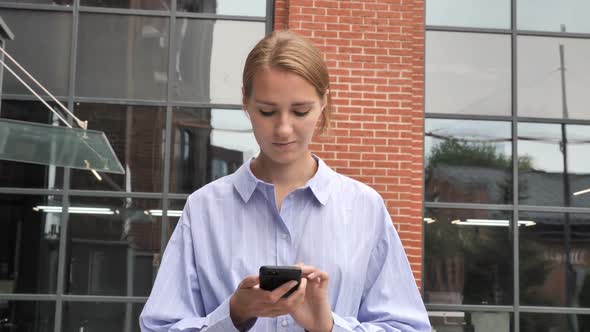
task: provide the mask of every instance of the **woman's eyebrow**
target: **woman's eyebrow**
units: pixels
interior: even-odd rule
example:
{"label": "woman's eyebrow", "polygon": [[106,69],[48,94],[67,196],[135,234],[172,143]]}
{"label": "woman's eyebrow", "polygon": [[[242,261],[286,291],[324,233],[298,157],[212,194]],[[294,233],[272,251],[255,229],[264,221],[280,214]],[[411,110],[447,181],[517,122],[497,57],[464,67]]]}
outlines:
{"label": "woman's eyebrow", "polygon": [[[316,103],[313,101],[299,101],[291,104],[290,107],[299,107],[308,106],[312,106]],[[275,107],[279,105],[278,104],[273,102],[268,101],[260,100],[255,99],[255,103],[258,104],[266,106],[271,106]]]}

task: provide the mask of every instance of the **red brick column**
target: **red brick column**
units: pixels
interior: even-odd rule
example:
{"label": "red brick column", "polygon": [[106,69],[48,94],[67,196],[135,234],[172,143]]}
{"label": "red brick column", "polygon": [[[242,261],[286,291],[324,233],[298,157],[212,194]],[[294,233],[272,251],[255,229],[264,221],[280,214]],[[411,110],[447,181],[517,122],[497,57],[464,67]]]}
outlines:
{"label": "red brick column", "polygon": [[334,103],[332,129],[327,137],[318,137],[311,148],[337,171],[366,183],[378,191],[383,197],[407,252],[417,283],[421,284],[422,234],[423,139],[424,27],[424,0],[275,0],[275,29],[289,29],[310,38],[324,53],[331,73],[331,90]]}

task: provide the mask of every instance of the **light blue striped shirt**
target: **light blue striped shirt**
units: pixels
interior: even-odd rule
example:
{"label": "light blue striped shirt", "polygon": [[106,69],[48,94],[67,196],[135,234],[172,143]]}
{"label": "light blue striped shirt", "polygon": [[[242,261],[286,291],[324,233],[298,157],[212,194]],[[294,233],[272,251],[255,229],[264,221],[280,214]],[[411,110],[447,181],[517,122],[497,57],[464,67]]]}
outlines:
{"label": "light blue striped shirt", "polygon": [[[318,170],[305,186],[290,193],[284,200],[280,212],[276,205],[273,185],[257,179],[251,171],[248,161],[233,174],[206,185],[189,196],[181,218],[167,246],[153,289],[140,317],[141,331],[237,331],[229,315],[229,299],[242,279],[248,275],[257,274],[261,265],[293,265],[299,262],[314,266],[329,273],[329,298],[335,324],[333,331],[410,331],[431,332],[430,324],[406,256],[382,199],[376,191],[359,182],[334,172],[318,157]],[[303,331],[288,314],[277,318],[258,318],[250,331]]]}

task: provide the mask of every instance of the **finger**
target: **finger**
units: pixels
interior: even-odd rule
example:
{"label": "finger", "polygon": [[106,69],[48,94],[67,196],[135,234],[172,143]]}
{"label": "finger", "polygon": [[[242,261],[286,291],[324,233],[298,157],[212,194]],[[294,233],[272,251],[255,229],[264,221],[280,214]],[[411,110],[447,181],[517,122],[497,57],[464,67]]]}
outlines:
{"label": "finger", "polygon": [[327,272],[321,271],[315,271],[307,276],[308,281],[309,280],[312,280],[317,279],[322,282],[328,282],[329,280],[329,276]]}
{"label": "finger", "polygon": [[302,271],[302,274],[305,276],[309,275],[309,274],[314,272],[319,271],[316,267],[313,266],[309,266],[305,265],[301,267]]}
{"label": "finger", "polygon": [[243,289],[251,288],[259,284],[259,276],[257,275],[249,275],[242,280],[239,285],[238,288]]}
{"label": "finger", "polygon": [[305,299],[307,280],[306,278],[302,278],[302,279],[298,288],[294,293],[287,298],[288,302],[287,305],[290,313],[301,306],[304,303]]}
{"label": "finger", "polygon": [[275,303],[279,301],[282,297],[284,295],[290,290],[297,285],[298,281],[290,281],[280,286],[271,292],[270,298],[271,302]]}

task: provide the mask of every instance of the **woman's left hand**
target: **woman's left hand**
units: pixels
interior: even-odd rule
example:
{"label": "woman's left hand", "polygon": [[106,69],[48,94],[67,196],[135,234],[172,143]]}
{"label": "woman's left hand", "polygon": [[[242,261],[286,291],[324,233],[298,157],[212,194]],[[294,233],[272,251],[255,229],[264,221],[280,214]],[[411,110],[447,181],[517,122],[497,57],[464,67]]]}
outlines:
{"label": "woman's left hand", "polygon": [[304,300],[302,304],[290,314],[297,323],[307,331],[312,332],[328,332],[332,331],[333,325],[333,319],[328,296],[328,289],[329,277],[327,273],[312,266],[308,266],[301,264],[297,264],[302,268],[303,277],[308,279]]}

